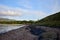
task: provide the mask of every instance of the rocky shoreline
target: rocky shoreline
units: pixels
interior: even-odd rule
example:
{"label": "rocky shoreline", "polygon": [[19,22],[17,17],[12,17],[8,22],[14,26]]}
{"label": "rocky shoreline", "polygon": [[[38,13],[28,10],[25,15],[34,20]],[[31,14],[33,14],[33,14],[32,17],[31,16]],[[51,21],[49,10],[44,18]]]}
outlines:
{"label": "rocky shoreline", "polygon": [[56,28],[52,28],[43,26],[33,25],[29,25],[27,26],[26,26],[19,28],[15,30],[10,31],[2,34],[0,34],[0,40],[60,40],[60,31],[59,33],[60,29]]}

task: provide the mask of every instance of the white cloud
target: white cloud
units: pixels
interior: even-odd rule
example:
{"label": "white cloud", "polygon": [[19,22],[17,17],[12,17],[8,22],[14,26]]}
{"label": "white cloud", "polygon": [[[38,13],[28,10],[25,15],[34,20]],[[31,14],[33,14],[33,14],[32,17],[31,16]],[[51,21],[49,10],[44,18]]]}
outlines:
{"label": "white cloud", "polygon": [[25,8],[32,8],[32,6],[30,2],[30,0],[21,0],[18,2],[18,6],[19,5]]}
{"label": "white cloud", "polygon": [[[32,17],[36,17],[39,18],[39,19],[44,17],[48,15],[49,14],[44,13],[46,12],[35,10],[31,10],[27,9],[15,8],[9,7],[4,5],[0,5],[0,16],[5,17],[7,16],[9,19],[10,17],[13,18],[17,19],[16,18],[12,16],[15,16],[22,17],[24,20],[23,16],[27,16],[30,20],[32,18],[29,18],[29,16]],[[32,15],[33,16],[31,16],[31,15]],[[27,18],[26,17],[26,19],[27,19]],[[33,18],[33,19],[34,19],[35,18]]]}
{"label": "white cloud", "polygon": [[2,11],[0,12],[3,16],[4,13],[4,15],[13,16],[17,16],[21,14],[16,14],[19,12],[17,11],[5,10],[7,11]]}
{"label": "white cloud", "polygon": [[1,5],[0,6],[0,17],[1,15],[4,16],[20,16],[21,15],[21,11],[20,10],[11,8],[7,6]]}

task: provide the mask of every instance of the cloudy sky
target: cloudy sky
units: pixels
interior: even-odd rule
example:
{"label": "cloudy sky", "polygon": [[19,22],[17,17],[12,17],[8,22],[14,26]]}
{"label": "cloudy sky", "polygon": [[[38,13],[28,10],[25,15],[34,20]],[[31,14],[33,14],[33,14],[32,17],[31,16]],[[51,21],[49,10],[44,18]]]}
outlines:
{"label": "cloudy sky", "polygon": [[12,19],[23,20],[36,20],[41,19],[47,16],[55,13],[60,11],[60,0],[0,0],[0,17],[8,18]]}

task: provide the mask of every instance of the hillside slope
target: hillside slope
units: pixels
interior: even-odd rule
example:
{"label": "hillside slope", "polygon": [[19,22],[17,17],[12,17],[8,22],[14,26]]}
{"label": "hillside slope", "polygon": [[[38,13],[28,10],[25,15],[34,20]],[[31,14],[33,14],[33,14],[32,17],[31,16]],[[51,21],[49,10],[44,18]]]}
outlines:
{"label": "hillside slope", "polygon": [[0,21],[16,21],[14,19],[2,18],[0,18]]}
{"label": "hillside slope", "polygon": [[59,27],[60,25],[60,12],[56,13],[52,15],[46,17],[42,19],[37,21],[38,24],[38,21],[40,25],[50,26],[54,26]]}
{"label": "hillside slope", "polygon": [[4,18],[0,18],[0,21],[6,21],[10,19]]}
{"label": "hillside slope", "polygon": [[0,24],[11,24],[15,21],[17,20],[5,18],[0,18]]}

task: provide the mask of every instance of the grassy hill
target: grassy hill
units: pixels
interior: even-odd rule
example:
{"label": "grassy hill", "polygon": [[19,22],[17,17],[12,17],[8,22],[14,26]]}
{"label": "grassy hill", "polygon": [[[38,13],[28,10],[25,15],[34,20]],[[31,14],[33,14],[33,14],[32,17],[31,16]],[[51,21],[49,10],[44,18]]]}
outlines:
{"label": "grassy hill", "polygon": [[5,18],[0,18],[0,24],[11,24],[16,21],[16,20]]}
{"label": "grassy hill", "polygon": [[10,19],[6,18],[0,18],[0,21],[10,21]]}
{"label": "grassy hill", "polygon": [[46,17],[42,19],[37,21],[37,25],[38,24],[46,26],[54,26],[59,27],[60,25],[60,12],[59,12],[57,13],[56,13],[52,15]]}

